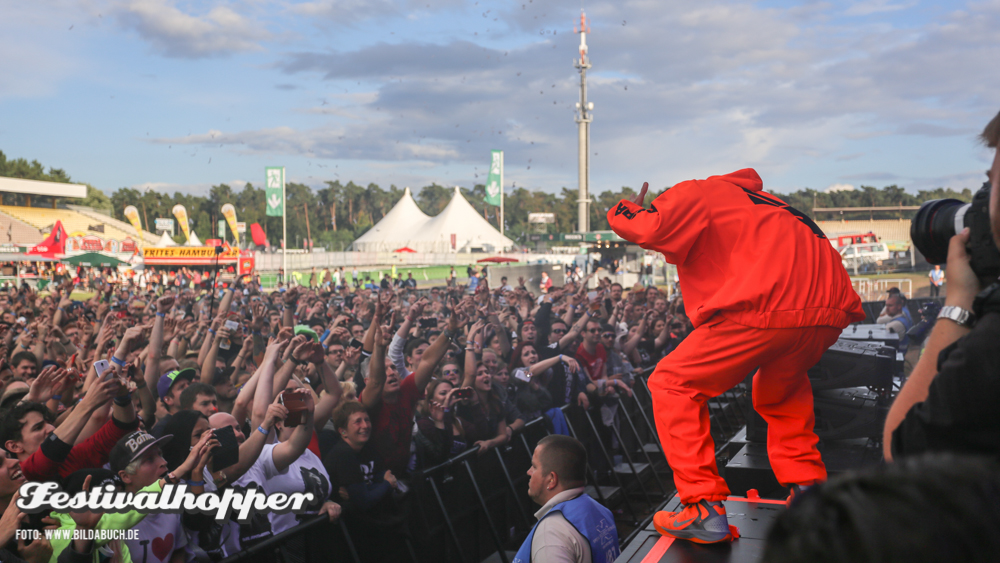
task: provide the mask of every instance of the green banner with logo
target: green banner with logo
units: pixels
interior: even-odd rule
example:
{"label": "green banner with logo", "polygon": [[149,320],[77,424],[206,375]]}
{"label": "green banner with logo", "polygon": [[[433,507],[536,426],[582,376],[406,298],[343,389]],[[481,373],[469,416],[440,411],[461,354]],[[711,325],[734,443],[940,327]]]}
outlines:
{"label": "green banner with logo", "polygon": [[285,175],[285,171],[284,167],[266,167],[265,195],[266,203],[266,215],[279,217],[283,216]]}
{"label": "green banner with logo", "polygon": [[497,150],[491,151],[492,160],[485,189],[486,193],[485,202],[490,205],[497,206],[501,206],[502,190],[503,162],[503,151]]}

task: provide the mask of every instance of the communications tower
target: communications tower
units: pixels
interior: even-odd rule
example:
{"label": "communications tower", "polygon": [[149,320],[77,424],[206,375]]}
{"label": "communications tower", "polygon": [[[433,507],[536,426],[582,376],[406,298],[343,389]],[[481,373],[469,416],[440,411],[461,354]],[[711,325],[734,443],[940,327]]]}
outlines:
{"label": "communications tower", "polygon": [[580,100],[576,105],[577,110],[575,120],[578,125],[579,175],[578,220],[578,227],[577,232],[589,232],[589,165],[590,123],[592,119],[593,102],[587,102],[587,86],[586,77],[587,69],[591,68],[586,41],[586,34],[590,31],[585,14],[582,9],[579,28],[574,27],[574,31],[580,35],[579,59],[574,59],[574,67],[580,72]]}

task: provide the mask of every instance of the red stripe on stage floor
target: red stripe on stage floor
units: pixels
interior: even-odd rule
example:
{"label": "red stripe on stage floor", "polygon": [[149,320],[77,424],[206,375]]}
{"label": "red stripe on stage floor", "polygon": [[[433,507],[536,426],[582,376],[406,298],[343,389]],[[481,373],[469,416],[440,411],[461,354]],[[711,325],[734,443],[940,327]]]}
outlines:
{"label": "red stripe on stage floor", "polygon": [[658,563],[661,558],[672,544],[675,538],[665,536],[661,536],[646,556],[642,559],[641,563]]}
{"label": "red stripe on stage floor", "polygon": [[734,501],[752,503],[776,504],[785,505],[787,501],[783,500],[767,499],[759,498],[755,499],[751,499],[739,497],[727,497],[726,501]]}

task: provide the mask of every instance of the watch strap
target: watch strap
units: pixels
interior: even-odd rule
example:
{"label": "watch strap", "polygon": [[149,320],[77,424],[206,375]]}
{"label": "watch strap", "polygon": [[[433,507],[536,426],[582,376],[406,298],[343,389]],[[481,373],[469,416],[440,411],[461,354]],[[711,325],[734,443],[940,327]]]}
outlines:
{"label": "watch strap", "polygon": [[940,310],[938,317],[940,319],[942,318],[951,320],[964,327],[968,328],[972,328],[975,322],[975,314],[967,309],[955,306],[945,306]]}

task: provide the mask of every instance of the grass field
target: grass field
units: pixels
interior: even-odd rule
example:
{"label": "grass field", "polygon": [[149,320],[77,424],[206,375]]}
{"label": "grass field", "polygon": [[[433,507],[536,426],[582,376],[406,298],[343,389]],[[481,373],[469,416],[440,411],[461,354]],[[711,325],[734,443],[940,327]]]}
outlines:
{"label": "grass field", "polygon": [[[412,273],[419,285],[438,282],[443,284],[450,272],[450,266],[419,266],[417,267],[397,267],[396,273],[406,278],[408,273]],[[359,277],[363,281],[366,275],[370,276],[372,280],[377,282],[383,274],[391,274],[391,267],[381,267],[379,268],[358,268]],[[272,287],[276,285],[277,275],[270,272],[270,274],[261,274],[261,280],[263,287]],[[453,267],[461,283],[467,280],[466,273],[467,265],[457,265]],[[306,270],[292,271],[292,275],[298,275],[301,284],[306,284],[312,271]],[[345,274],[349,283],[353,283],[351,268],[345,268]],[[490,268],[503,268],[503,265],[489,264]],[[317,272],[317,278],[323,273],[321,268]]]}

